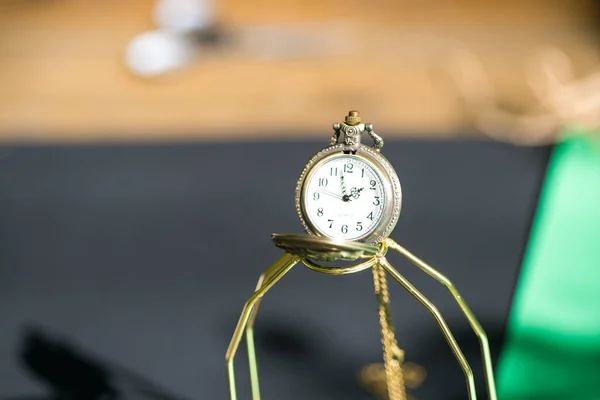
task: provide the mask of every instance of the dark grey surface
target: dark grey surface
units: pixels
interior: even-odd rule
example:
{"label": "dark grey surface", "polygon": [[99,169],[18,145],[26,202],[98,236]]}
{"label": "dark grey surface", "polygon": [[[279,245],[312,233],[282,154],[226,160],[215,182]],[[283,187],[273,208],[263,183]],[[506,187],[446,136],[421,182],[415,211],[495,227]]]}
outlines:
{"label": "dark grey surface", "polygon": [[[252,144],[195,144],[156,146],[56,147],[0,147],[0,399],[10,395],[44,393],[44,388],[22,366],[16,353],[23,325],[33,322],[92,354],[127,367],[179,395],[194,399],[226,399],[224,354],[240,312],[260,273],[282,254],[269,242],[270,233],[301,232],[292,202],[295,183],[304,163],[323,146],[319,143],[256,143]],[[388,142],[382,152],[394,164],[403,186],[404,200],[402,216],[392,237],[449,276],[489,332],[496,360],[549,149],[527,149],[492,143],[450,142]],[[370,271],[343,277],[323,276],[298,266],[264,298],[256,327],[263,399],[370,399],[356,384],[354,375],[361,365],[381,359],[378,326]],[[422,363],[431,372],[425,385],[417,393],[418,400],[467,398],[460,369],[429,314],[397,286],[392,287],[392,299],[398,339],[410,360]],[[457,333],[477,373],[481,374],[476,342],[451,298],[441,286],[393,254],[389,260],[435,302]],[[236,364],[241,398],[248,398],[244,347],[240,348]]]}

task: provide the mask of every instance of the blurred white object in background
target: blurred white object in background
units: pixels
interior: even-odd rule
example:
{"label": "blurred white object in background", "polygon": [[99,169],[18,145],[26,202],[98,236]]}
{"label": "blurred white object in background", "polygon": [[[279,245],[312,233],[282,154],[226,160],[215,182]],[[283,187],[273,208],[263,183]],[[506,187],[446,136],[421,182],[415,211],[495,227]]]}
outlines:
{"label": "blurred white object in background", "polygon": [[186,31],[202,29],[208,27],[212,23],[214,15],[213,10],[213,0],[158,0],[154,9],[153,16],[153,20],[157,27],[177,31]]}
{"label": "blurred white object in background", "polygon": [[360,41],[354,25],[340,21],[336,22],[291,24],[264,24],[235,27],[221,27],[213,19],[213,0],[158,0],[154,9],[154,19],[159,30],[140,34],[131,41],[126,52],[126,64],[130,70],[138,76],[149,78],[165,74],[193,63],[200,52],[205,58],[224,54],[223,50],[262,60],[277,60],[322,57],[351,54],[356,51]]}
{"label": "blurred white object in background", "polygon": [[138,35],[128,44],[125,54],[125,62],[128,68],[136,75],[148,78],[165,74],[184,67],[192,62],[198,50],[198,45],[188,33],[207,29],[212,24],[213,16],[213,0],[158,0],[153,11],[153,18],[158,30],[145,32]]}
{"label": "blurred white object in background", "polygon": [[192,43],[187,40],[186,36],[169,30],[161,29],[162,30],[144,32],[136,36],[129,44],[125,53],[125,63],[130,70],[137,75],[143,77],[152,77],[170,72],[188,65],[193,60],[196,50]]}

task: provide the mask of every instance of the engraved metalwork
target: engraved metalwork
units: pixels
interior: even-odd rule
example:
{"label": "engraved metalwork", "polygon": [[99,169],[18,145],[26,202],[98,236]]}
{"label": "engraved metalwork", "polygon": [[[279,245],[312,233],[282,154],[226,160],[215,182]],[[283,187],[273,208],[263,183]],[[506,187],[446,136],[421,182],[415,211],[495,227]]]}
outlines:
{"label": "engraved metalwork", "polygon": [[361,135],[366,132],[374,141],[373,147],[378,151],[382,149],[384,142],[382,138],[374,132],[372,123],[362,123],[359,112],[355,110],[351,110],[345,118],[345,122],[333,124],[334,133],[329,142],[330,145],[334,145],[339,143],[341,134],[343,134],[342,143],[354,150],[361,144]]}
{"label": "engraved metalwork", "polygon": [[273,234],[272,239],[275,245],[288,253],[296,255],[303,258],[307,258],[319,261],[335,261],[339,260],[354,261],[360,258],[369,258],[377,254],[380,247],[353,241],[338,240],[310,235],[294,234]]}

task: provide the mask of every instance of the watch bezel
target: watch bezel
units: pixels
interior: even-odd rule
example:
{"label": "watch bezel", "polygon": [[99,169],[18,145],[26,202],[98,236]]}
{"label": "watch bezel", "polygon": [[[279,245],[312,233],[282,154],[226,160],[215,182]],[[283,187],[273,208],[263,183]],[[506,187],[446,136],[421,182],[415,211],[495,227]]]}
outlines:
{"label": "watch bezel", "polygon": [[312,235],[340,239],[320,231],[309,219],[305,209],[307,179],[314,169],[331,158],[347,152],[348,155],[359,157],[364,161],[371,164],[381,178],[386,198],[386,203],[382,212],[382,216],[374,229],[368,234],[359,238],[347,240],[376,245],[386,239],[392,232],[399,218],[402,204],[402,195],[401,186],[397,174],[387,159],[374,149],[361,144],[357,147],[352,148],[344,144],[338,144],[324,148],[312,157],[305,166],[297,182],[295,194],[295,203],[297,213],[303,228],[308,234]]}

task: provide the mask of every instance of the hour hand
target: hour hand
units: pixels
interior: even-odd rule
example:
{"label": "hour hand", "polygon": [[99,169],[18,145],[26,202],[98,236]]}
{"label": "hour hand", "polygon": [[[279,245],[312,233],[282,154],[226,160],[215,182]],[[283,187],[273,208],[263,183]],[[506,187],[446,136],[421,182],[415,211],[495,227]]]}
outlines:
{"label": "hour hand", "polygon": [[343,173],[340,173],[341,186],[343,197],[342,195],[342,200],[345,202],[351,201],[351,196],[348,195],[347,192],[345,181]]}
{"label": "hour hand", "polygon": [[347,197],[345,182],[343,173],[340,173],[340,177],[341,185],[342,195],[345,197],[343,198]]}

